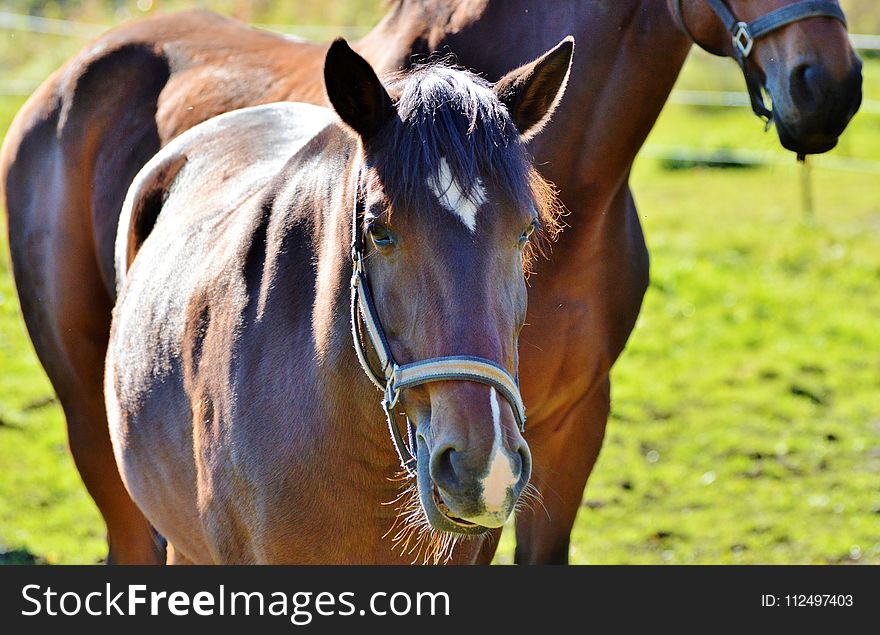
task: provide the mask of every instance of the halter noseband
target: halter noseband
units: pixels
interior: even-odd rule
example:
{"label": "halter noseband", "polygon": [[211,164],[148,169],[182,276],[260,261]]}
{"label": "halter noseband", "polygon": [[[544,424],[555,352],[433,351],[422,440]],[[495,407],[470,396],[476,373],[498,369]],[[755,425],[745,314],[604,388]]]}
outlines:
{"label": "halter noseband", "polygon": [[[414,427],[407,417],[407,431],[408,441],[404,439],[397,421],[395,410],[402,390],[428,383],[442,381],[469,381],[481,383],[496,388],[510,404],[520,429],[525,430],[525,409],[520,393],[518,383],[503,367],[488,359],[466,355],[438,357],[402,365],[396,363],[381,326],[366,276],[364,265],[364,252],[362,223],[364,216],[364,202],[360,192],[361,179],[359,175],[354,208],[351,252],[353,267],[351,283],[351,324],[354,346],[361,366],[372,383],[384,393],[381,404],[386,416],[392,440],[404,470],[412,476],[415,472],[417,446]],[[382,367],[378,374],[370,364],[364,346],[365,340],[369,343]]]}
{"label": "halter noseband", "polygon": [[[749,23],[738,20],[724,0],[705,0],[724,25],[732,37],[734,56],[743,71],[754,114],[769,121],[772,117],[772,112],[766,106],[761,91],[761,84],[749,70],[747,61],[756,41],[781,28],[795,22],[814,17],[830,17],[838,20],[847,26],[847,20],[840,6],[835,2],[824,0],[803,0],[779,8]],[[676,18],[681,28],[693,42],[711,54],[722,56],[721,52],[708,48],[698,41],[688,27],[685,20],[681,0],[672,0]]]}

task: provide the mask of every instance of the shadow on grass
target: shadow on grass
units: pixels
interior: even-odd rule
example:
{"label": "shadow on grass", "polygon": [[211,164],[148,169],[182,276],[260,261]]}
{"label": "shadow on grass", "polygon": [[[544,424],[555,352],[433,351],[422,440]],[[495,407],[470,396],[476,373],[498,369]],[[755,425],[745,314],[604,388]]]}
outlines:
{"label": "shadow on grass", "polygon": [[0,551],[0,565],[42,565],[46,564],[46,560],[34,554],[25,549],[21,548],[8,551]]}

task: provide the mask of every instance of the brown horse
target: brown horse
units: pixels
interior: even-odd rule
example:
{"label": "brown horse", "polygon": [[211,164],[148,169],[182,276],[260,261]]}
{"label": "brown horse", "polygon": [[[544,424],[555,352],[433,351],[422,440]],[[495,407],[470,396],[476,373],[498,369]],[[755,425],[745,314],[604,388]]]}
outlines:
{"label": "brown horse", "polygon": [[[462,63],[495,80],[572,32],[580,41],[571,90],[543,135],[529,146],[544,175],[556,183],[570,212],[569,225],[549,262],[540,263],[530,289],[529,327],[523,331],[520,371],[524,396],[530,407],[528,438],[536,466],[532,479],[543,495],[545,509],[517,514],[517,562],[561,562],[567,559],[569,535],[587,478],[600,449],[610,402],[609,372],[633,328],[648,281],[648,257],[628,179],[633,159],[657,118],[694,40],[711,50],[735,57],[733,38],[707,0],[530,1],[526,0],[400,0],[356,48],[380,70],[407,66],[413,54],[452,49]],[[21,111],[9,132],[0,161],[0,183],[5,184],[13,267],[25,319],[36,349],[64,407],[75,461],[108,524],[111,559],[122,562],[158,561],[163,557],[146,523],[117,478],[104,415],[101,372],[114,296],[113,238],[123,198],[133,176],[157,149],[191,126],[230,109],[287,99],[327,103],[319,73],[327,46],[294,41],[206,13],[191,12],[128,24],[103,36],[47,80]],[[839,19],[820,15],[786,25],[755,41],[743,64],[754,84],[764,84],[773,102],[773,119],[785,145],[799,154],[822,151],[834,144],[860,103],[860,65]],[[739,19],[752,20],[793,4],[788,0],[731,0],[726,4]],[[487,42],[517,42],[517,48],[497,57]]]}
{"label": "brown horse", "polygon": [[[530,474],[530,455],[517,423],[525,423],[515,379],[518,362],[517,340],[527,314],[524,254],[536,226],[553,229],[558,209],[546,184],[529,164],[523,139],[533,137],[553,111],[569,74],[573,43],[568,39],[539,59],[503,77],[494,90],[476,76],[441,65],[427,65],[400,76],[385,88],[370,66],[341,39],[327,51],[325,77],[331,109],[287,102],[247,108],[213,118],[173,140],[138,173],[123,207],[116,258],[120,281],[106,364],[106,399],[114,451],[128,491],[150,521],[168,540],[174,561],[199,563],[398,563],[414,556],[426,562],[474,562],[481,550],[481,539],[452,548],[457,537],[483,535],[510,516]],[[369,377],[387,384],[388,414],[401,409],[414,424],[412,482],[397,483],[387,429]],[[400,549],[382,537],[396,527]],[[393,439],[400,436],[394,416],[389,418]],[[349,322],[349,298],[360,310]],[[362,346],[360,328],[368,329],[369,343]]]}

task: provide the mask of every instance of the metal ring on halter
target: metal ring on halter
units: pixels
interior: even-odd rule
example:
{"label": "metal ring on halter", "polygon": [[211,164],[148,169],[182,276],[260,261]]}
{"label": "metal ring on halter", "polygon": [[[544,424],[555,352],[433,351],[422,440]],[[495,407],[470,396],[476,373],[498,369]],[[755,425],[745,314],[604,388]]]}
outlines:
{"label": "metal ring on halter", "polygon": [[733,44],[739,51],[744,58],[748,57],[752,50],[754,45],[754,40],[751,34],[748,23],[742,21],[737,23],[735,32],[732,37]]}
{"label": "metal ring on halter", "polygon": [[386,386],[384,392],[383,405],[389,409],[394,408],[399,402],[401,392],[401,388],[397,386],[396,377],[399,368],[396,363],[391,362],[391,371],[389,375],[388,373]]}
{"label": "metal ring on halter", "polygon": [[362,257],[359,253],[354,255],[353,256],[353,270],[351,279],[350,283],[352,291],[356,293],[358,282],[358,276],[362,273],[363,269],[363,262]]}

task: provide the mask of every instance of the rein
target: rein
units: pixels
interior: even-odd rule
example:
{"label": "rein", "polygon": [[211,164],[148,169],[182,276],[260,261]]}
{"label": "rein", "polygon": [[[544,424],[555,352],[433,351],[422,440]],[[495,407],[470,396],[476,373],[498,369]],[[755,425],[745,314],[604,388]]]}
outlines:
{"label": "rein", "polygon": [[[734,56],[744,75],[753,111],[759,117],[765,119],[769,123],[772,117],[772,111],[767,108],[761,91],[761,84],[749,70],[748,59],[756,41],[779,29],[796,22],[814,17],[829,17],[839,20],[846,28],[847,20],[840,6],[835,2],[824,0],[802,0],[779,8],[749,23],[741,21],[734,15],[724,0],[704,0],[722,22],[732,38]],[[697,40],[686,24],[681,0],[673,0],[675,16],[681,28],[695,44],[713,55],[724,56],[721,52],[708,48]]]}
{"label": "rein", "polygon": [[[360,190],[361,180],[359,176],[353,215],[351,253],[353,268],[351,283],[351,319],[352,337],[359,362],[367,376],[383,394],[381,405],[385,413],[392,441],[400,459],[402,467],[410,477],[415,475],[417,448],[415,429],[408,416],[406,422],[408,440],[403,437],[395,410],[404,389],[439,381],[468,381],[481,383],[496,388],[510,404],[520,429],[524,430],[526,416],[517,380],[498,364],[482,357],[462,355],[438,357],[402,365],[396,363],[380,323],[364,266],[364,246],[363,225],[365,206]],[[376,372],[369,362],[364,343],[369,343],[381,365],[381,372]]]}

